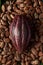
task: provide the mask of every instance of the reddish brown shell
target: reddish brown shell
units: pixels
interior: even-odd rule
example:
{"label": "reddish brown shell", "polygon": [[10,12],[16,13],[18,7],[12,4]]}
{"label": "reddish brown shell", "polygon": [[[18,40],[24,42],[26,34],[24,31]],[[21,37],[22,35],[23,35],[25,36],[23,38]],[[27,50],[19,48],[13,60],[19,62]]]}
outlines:
{"label": "reddish brown shell", "polygon": [[14,19],[10,25],[10,38],[12,41],[12,43],[15,48],[18,52],[21,52],[26,49],[29,43],[30,37],[31,37],[30,28],[29,23],[28,25],[29,20],[26,16],[20,15],[16,15],[14,18]]}

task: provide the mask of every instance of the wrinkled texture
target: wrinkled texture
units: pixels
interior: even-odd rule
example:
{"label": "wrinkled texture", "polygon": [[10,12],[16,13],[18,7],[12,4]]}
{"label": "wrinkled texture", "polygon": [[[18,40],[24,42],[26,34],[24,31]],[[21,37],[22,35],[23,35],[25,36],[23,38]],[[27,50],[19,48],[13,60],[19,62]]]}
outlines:
{"label": "wrinkled texture", "polygon": [[29,20],[26,16],[20,15],[16,15],[14,18],[14,19],[10,25],[10,38],[12,41],[12,43],[15,48],[18,52],[21,52],[26,49],[29,43],[31,33],[30,35],[30,28],[29,23],[28,25]]}

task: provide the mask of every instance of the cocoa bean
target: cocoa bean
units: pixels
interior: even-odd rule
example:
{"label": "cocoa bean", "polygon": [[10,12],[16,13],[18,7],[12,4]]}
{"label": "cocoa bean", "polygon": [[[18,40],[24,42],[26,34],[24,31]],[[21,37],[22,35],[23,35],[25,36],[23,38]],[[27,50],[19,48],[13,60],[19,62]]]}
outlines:
{"label": "cocoa bean", "polygon": [[43,60],[42,58],[42,62],[43,64]]}
{"label": "cocoa bean", "polygon": [[15,59],[16,61],[20,61],[20,54],[19,56],[18,51],[16,51]]}
{"label": "cocoa bean", "polygon": [[18,0],[15,2],[23,2],[23,0]]}
{"label": "cocoa bean", "polygon": [[[1,54],[4,55],[7,53],[4,51],[3,50]],[[4,48],[3,47],[3,49],[4,49]]]}
{"label": "cocoa bean", "polygon": [[13,20],[14,19],[14,15],[12,14],[10,14],[10,16]]}
{"label": "cocoa bean", "polygon": [[11,50],[12,46],[9,42],[9,47]]}
{"label": "cocoa bean", "polygon": [[12,12],[11,11],[12,8],[10,4],[7,8],[8,12]]}
{"label": "cocoa bean", "polygon": [[24,6],[26,7],[24,7],[24,12],[27,13],[28,13],[29,7]]}
{"label": "cocoa bean", "polygon": [[6,37],[9,37],[9,31],[6,31],[5,34]]}
{"label": "cocoa bean", "polygon": [[22,59],[21,64],[21,65],[25,65],[25,63]]}
{"label": "cocoa bean", "polygon": [[37,44],[35,44],[35,48],[39,48],[41,44],[40,42],[37,42]]}
{"label": "cocoa bean", "polygon": [[34,14],[35,19],[38,19],[38,15],[39,14],[35,13]]}
{"label": "cocoa bean", "polygon": [[36,49],[32,48],[31,51],[33,54],[34,56],[35,54],[36,58],[38,53]]}
{"label": "cocoa bean", "polygon": [[4,38],[4,42],[7,43],[11,42],[10,41],[10,39],[8,38]]}
{"label": "cocoa bean", "polygon": [[37,7],[38,6],[38,2],[34,2],[33,7]]}
{"label": "cocoa bean", "polygon": [[5,5],[2,5],[2,11],[5,12]]}
{"label": "cocoa bean", "polygon": [[8,61],[13,59],[13,55],[9,55],[7,58],[7,62]]}
{"label": "cocoa bean", "polygon": [[24,60],[25,59],[25,55],[23,54],[21,54],[21,58]]}
{"label": "cocoa bean", "polygon": [[1,24],[4,25],[6,25],[6,22],[2,20],[1,19]]}
{"label": "cocoa bean", "polygon": [[7,14],[7,17],[10,22],[11,20],[11,18],[9,14]]}
{"label": "cocoa bean", "polygon": [[36,65],[34,64],[39,64],[39,61],[37,60],[33,60],[35,61],[31,61],[31,64]]}
{"label": "cocoa bean", "polygon": [[9,5],[10,4],[9,1],[6,1],[6,5]]}
{"label": "cocoa bean", "polygon": [[2,24],[0,22],[0,28],[2,28]]}
{"label": "cocoa bean", "polygon": [[39,16],[39,19],[42,23],[43,21],[43,14],[42,12]]}
{"label": "cocoa bean", "polygon": [[26,65],[29,65],[30,62],[28,61],[26,61]]}
{"label": "cocoa bean", "polygon": [[40,56],[39,59],[40,61],[43,60],[43,56]]}
{"label": "cocoa bean", "polygon": [[1,38],[4,38],[4,32],[1,33]]}
{"label": "cocoa bean", "polygon": [[43,54],[40,50],[39,54],[40,58]]}
{"label": "cocoa bean", "polygon": [[2,41],[0,41],[0,48],[3,48],[4,46],[4,42]]}
{"label": "cocoa bean", "polygon": [[41,11],[39,7],[37,5],[36,10],[36,11],[39,15],[41,12]]}
{"label": "cocoa bean", "polygon": [[16,61],[15,63],[14,61],[13,65],[17,65]]}
{"label": "cocoa bean", "polygon": [[35,60],[35,56],[32,54],[30,54],[31,58],[34,60]]}
{"label": "cocoa bean", "polygon": [[41,11],[43,14],[43,6],[40,6]]}
{"label": "cocoa bean", "polygon": [[5,13],[2,17],[2,20],[4,21],[8,20],[6,19],[6,15]]}
{"label": "cocoa bean", "polygon": [[25,57],[25,61],[28,61],[28,57],[26,55]]}
{"label": "cocoa bean", "polygon": [[24,8],[25,4],[24,6],[24,2],[23,5],[21,2],[20,7],[20,8]]}
{"label": "cocoa bean", "polygon": [[41,1],[39,1],[39,5],[42,6],[43,6],[43,2]]}
{"label": "cocoa bean", "polygon": [[2,58],[2,63],[5,64],[6,62],[6,58]]}
{"label": "cocoa bean", "polygon": [[0,55],[0,63],[2,60],[2,55]]}
{"label": "cocoa bean", "polygon": [[7,61],[6,65],[10,65],[11,63],[11,61]]}

